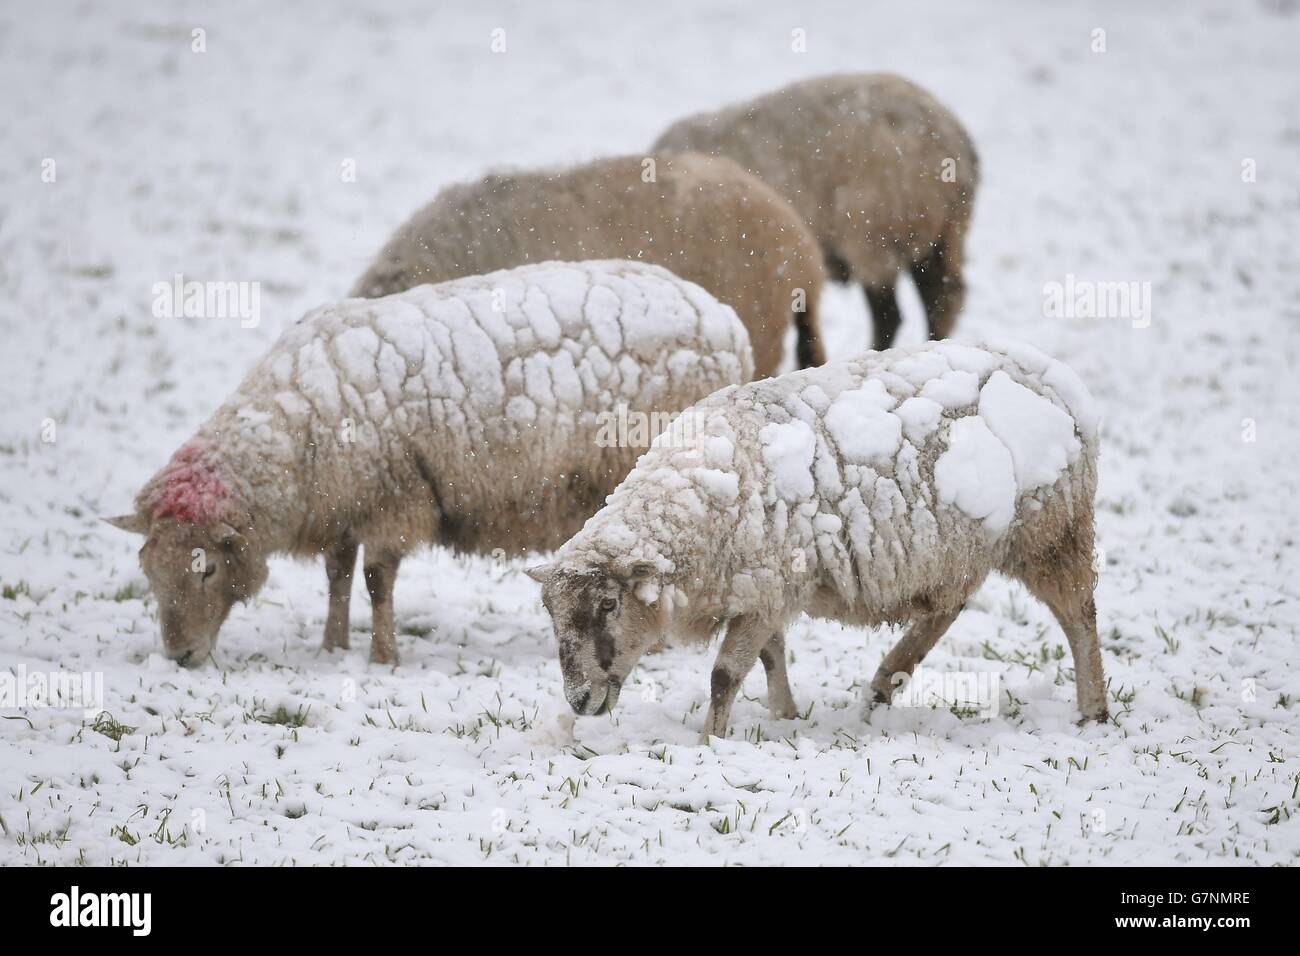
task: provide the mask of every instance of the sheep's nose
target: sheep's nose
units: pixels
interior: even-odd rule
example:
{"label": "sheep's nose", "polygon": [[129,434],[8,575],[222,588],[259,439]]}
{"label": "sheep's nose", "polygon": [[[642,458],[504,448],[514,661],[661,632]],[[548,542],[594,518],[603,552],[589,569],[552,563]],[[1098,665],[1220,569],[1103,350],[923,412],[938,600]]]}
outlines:
{"label": "sheep's nose", "polygon": [[573,711],[580,715],[586,715],[590,713],[589,707],[592,701],[592,685],[590,681],[585,681],[580,684],[568,684],[565,688],[565,696]]}
{"label": "sheep's nose", "polygon": [[191,649],[172,656],[172,659],[176,661],[181,667],[190,668],[198,666],[202,662],[202,657],[195,649]]}

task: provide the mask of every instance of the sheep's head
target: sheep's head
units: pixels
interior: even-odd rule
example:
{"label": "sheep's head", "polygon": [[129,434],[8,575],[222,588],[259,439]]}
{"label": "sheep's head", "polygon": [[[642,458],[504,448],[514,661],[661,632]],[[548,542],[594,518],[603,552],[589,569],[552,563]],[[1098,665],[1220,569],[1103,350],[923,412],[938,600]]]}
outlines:
{"label": "sheep's head", "polygon": [[556,635],[566,698],[575,712],[581,715],[609,713],[615,707],[624,682],[640,656],[658,641],[667,625],[665,601],[659,597],[652,564],[636,563],[625,573],[615,573],[605,568],[546,565],[528,569],[526,573],[542,585],[542,601],[551,616]]}
{"label": "sheep's head", "polygon": [[111,525],[146,536],[139,553],[140,563],[157,601],[165,655],[185,666],[195,666],[206,660],[216,642],[218,631],[235,603],[251,598],[267,579],[266,557],[254,553],[244,533],[225,523],[203,526],[173,517],[151,518],[147,515],[134,514],[104,519]]}

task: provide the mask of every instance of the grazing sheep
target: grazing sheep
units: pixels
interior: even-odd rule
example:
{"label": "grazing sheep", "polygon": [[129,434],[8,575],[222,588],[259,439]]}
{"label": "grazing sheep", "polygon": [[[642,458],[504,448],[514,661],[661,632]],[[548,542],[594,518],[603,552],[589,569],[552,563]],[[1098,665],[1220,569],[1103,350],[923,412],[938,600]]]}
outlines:
{"label": "grazing sheep", "polygon": [[862,626],[910,622],[910,629],[884,659],[871,684],[878,699],[888,700],[897,675],[910,675],[991,570],[1016,578],[1051,609],[1067,636],[1076,669],[1078,706],[1086,718],[1103,719],[1106,708],[1093,598],[1093,516],[1098,426],[1087,391],[1069,368],[1026,346],[982,349],[945,342],[889,351],[720,391],[682,413],[579,534],[559,549],[553,564],[531,569],[555,625],[567,699],[580,715],[609,711],[637,658],[665,632],[700,641],[726,629],[712,675],[705,735],[725,736],[732,701],[755,660],[765,663],[772,716],[786,719],[796,713],[786,674],[783,632],[800,612]]}
{"label": "grazing sheep", "polygon": [[777,373],[783,355],[785,334],[792,316],[797,328],[797,360],[802,368],[823,363],[816,311],[825,275],[816,243],[792,208],[768,187],[730,161],[701,156],[625,157],[603,159],[570,169],[489,174],[477,182],[449,186],[399,229],[355,287],[353,295],[381,296],[421,284],[547,260],[622,258],[653,262],[700,286],[736,311],[749,332],[757,375],[764,377]]}
{"label": "grazing sheep", "polygon": [[700,152],[730,157],[770,185],[800,212],[820,243],[832,277],[844,282],[855,279],[863,285],[874,322],[875,349],[889,348],[902,317],[894,293],[899,271],[910,270],[926,309],[931,339],[948,337],[963,303],[963,247],[978,178],[977,156],[968,134],[955,117],[928,93],[900,77],[888,74],[844,74],[806,80],[730,108],[685,119],[671,126],[657,141],[655,150]]}
{"label": "grazing sheep", "polygon": [[[158,601],[167,656],[192,665],[206,658],[232,605],[251,598],[266,580],[268,555],[325,556],[330,598],[323,648],[348,648],[351,581],[358,548],[365,547],[364,578],[373,604],[372,662],[397,662],[392,595],[401,558],[424,543],[440,543],[464,552],[551,550],[573,534],[624,476],[640,452],[635,437],[676,412],[720,387],[750,380],[753,365],[745,331],[731,308],[658,266],[621,261],[542,264],[430,286],[378,300],[355,299],[312,311],[284,334],[230,397],[137,496],[135,513],[108,521],[147,536],[140,560]],[[615,413],[633,426],[618,433]]]}

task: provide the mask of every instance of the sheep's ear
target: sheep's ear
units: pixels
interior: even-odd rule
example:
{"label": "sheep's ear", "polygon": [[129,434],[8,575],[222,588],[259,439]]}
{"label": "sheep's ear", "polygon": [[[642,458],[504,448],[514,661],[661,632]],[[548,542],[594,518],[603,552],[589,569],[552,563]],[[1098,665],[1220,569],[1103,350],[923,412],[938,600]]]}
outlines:
{"label": "sheep's ear", "polygon": [[149,529],[149,518],[139,513],[132,513],[113,517],[102,517],[101,520],[113,526],[130,533],[147,534]]}
{"label": "sheep's ear", "polygon": [[539,583],[545,584],[552,576],[554,569],[554,564],[542,564],[524,570],[524,573],[533,580]]}

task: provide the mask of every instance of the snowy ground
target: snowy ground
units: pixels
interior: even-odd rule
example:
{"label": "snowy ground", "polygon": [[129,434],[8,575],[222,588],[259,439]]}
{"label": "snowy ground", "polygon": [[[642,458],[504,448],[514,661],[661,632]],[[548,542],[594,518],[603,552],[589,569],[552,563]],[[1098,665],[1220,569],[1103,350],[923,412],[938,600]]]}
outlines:
{"label": "snowy ground", "polygon": [[[101,672],[111,724],[65,708],[0,709],[0,863],[698,863],[1287,864],[1300,856],[1300,679],[1295,662],[1300,593],[1294,578],[1300,432],[1300,274],[1295,247],[1300,199],[1300,13],[1293,2],[1045,5],[817,3],[814,11],[686,1],[644,5],[359,4],[261,5],[44,3],[0,12],[0,356],[0,670]],[[133,539],[96,521],[127,509],[136,489],[215,407],[280,330],[311,306],[341,295],[393,227],[440,186],[491,165],[554,162],[643,149],[673,117],[833,69],[896,69],[929,87],[969,125],[985,172],[969,247],[971,293],[958,338],[994,333],[1025,339],[1072,363],[1106,411],[1098,522],[1106,560],[1098,597],[1113,723],[1076,728],[1066,642],[1049,615],[1016,586],[990,581],[929,660],[932,670],[996,672],[1004,695],[993,720],[933,709],[864,709],[862,690],[891,636],[802,621],[790,636],[793,688],[807,719],[770,721],[760,673],[745,686],[728,741],[696,747],[711,658],[680,648],[645,661],[614,718],[580,718],[569,735],[551,636],[533,584],[513,567],[428,553],[404,565],[397,595],[404,663],[396,672],[368,667],[365,589],[358,588],[351,653],[318,656],[326,602],[322,568],[276,561],[264,593],[226,623],[214,667],[184,672],[164,660]],[[153,318],[151,287],[175,275],[261,282],[261,323]],[[1044,318],[1043,285],[1067,277],[1150,282],[1152,321]],[[824,308],[833,356],[865,347],[862,294],[836,289]],[[905,342],[921,337],[910,288]],[[807,53],[790,51],[793,29],[806,29]],[[206,53],[191,52],[193,27],[206,29]],[[489,51],[496,27],[506,29],[506,53]],[[41,182],[44,159],[56,160],[57,181]]]}

